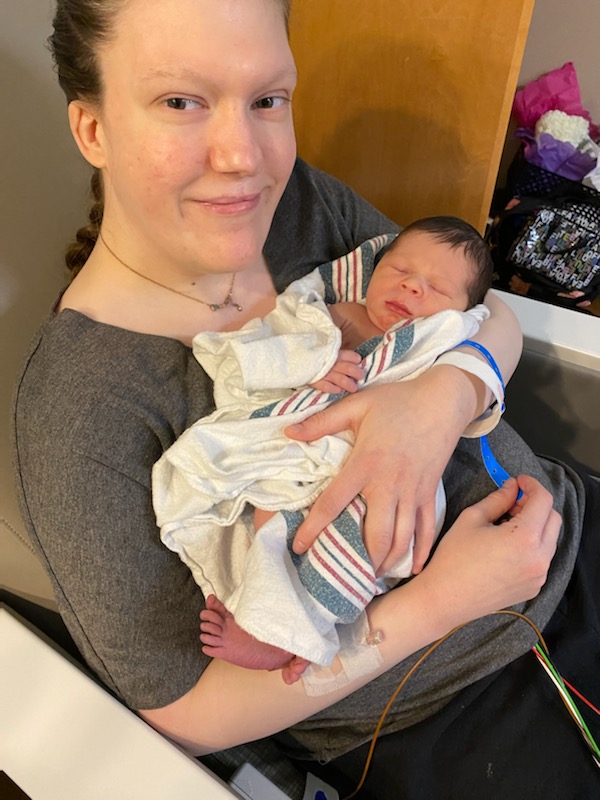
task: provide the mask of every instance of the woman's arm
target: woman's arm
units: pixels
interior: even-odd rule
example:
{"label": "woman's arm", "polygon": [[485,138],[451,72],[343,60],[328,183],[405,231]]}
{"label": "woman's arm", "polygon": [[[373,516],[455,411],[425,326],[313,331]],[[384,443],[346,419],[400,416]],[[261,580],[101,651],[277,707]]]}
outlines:
{"label": "woman's arm", "polygon": [[[278,672],[245,670],[218,660],[212,662],[192,690],[167,707],[139,712],[149,723],[196,754],[202,754],[275,733],[333,704],[456,626],[488,613],[535,596],[543,585],[558,537],[560,518],[552,508],[552,497],[537,481],[523,476],[519,482],[524,491],[524,499],[514,507],[518,484],[514,480],[464,512],[442,541],[427,568],[412,581],[374,601],[369,608],[370,627],[383,631],[383,642],[379,645],[383,662],[379,670],[324,696],[310,697],[304,693],[302,682],[286,687]],[[513,516],[498,526],[492,523],[510,510]]]}
{"label": "woman's arm", "polygon": [[[406,551],[412,536],[416,536],[413,571],[418,573],[429,556],[435,529],[435,490],[460,437],[469,423],[487,408],[492,394],[484,383],[473,375],[454,366],[438,364],[412,381],[371,388],[343,400],[285,431],[292,438],[307,442],[345,430],[352,430],[357,438],[352,453],[338,475],[320,495],[297,534],[294,547],[297,552],[305,552],[320,533],[358,493],[364,495],[368,508],[364,532],[365,542],[376,567],[380,573],[390,568]],[[522,337],[516,318],[506,304],[490,292],[486,298],[491,314],[473,338],[492,352],[506,383],[514,371],[521,353]],[[484,358],[471,348],[465,349],[469,356],[486,363]]]}
{"label": "woman's arm", "polygon": [[[505,386],[509,382],[517,366],[521,356],[523,343],[521,330],[517,318],[507,304],[496,295],[492,290],[486,294],[485,303],[490,312],[490,317],[482,323],[477,333],[471,338],[491,352],[502,374]],[[489,390],[482,382],[474,377],[475,387],[478,395],[476,416],[483,413],[493,399]],[[486,364],[486,359],[471,348],[462,348],[462,351]]]}

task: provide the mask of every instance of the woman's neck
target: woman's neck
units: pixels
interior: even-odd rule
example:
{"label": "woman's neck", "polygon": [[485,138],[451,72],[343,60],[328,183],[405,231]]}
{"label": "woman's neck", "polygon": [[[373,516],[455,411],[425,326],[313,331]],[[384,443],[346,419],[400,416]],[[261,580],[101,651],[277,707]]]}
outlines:
{"label": "woman's neck", "polygon": [[196,333],[206,330],[235,330],[254,317],[266,315],[274,307],[276,294],[266,263],[263,258],[257,263],[235,273],[200,275],[195,282],[181,279],[173,287],[123,264],[100,241],[82,269],[62,296],[57,309],[58,314],[67,307],[76,310],[97,321],[142,333],[166,336],[189,344]]}

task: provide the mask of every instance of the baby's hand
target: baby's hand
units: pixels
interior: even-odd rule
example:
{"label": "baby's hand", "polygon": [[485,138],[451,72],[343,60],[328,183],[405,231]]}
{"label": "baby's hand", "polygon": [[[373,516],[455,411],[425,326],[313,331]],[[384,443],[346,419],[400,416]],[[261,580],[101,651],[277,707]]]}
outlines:
{"label": "baby's hand", "polygon": [[359,354],[352,350],[339,350],[338,359],[330,371],[322,378],[314,383],[310,384],[312,388],[330,394],[337,394],[346,392],[353,393],[357,391],[357,383],[363,378],[363,369],[361,365],[361,358]]}

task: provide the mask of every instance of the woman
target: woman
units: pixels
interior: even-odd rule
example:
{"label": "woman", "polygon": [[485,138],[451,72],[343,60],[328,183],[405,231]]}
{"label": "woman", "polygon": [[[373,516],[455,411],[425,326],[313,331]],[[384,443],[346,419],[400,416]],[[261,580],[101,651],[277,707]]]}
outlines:
{"label": "woman", "polygon": [[[540,595],[561,526],[548,491],[530,476],[519,479],[526,498],[515,508],[516,482],[486,497],[492,484],[477,472],[478,456],[465,444],[447,477],[451,522],[466,503],[480,502],[461,516],[420,575],[371,606],[370,625],[383,631],[381,676],[360,691],[364,678],[323,697],[307,697],[300,684],[287,688],[275,673],[248,671],[202,656],[197,640],[198,614],[204,602],[186,567],[160,544],[150,501],[150,467],[189,424],[212,409],[210,383],[191,355],[188,343],[199,330],[232,329],[272,309],[275,296],[294,278],[394,225],[338,183],[296,161],[290,104],[296,77],[286,34],[287,3],[274,0],[59,0],[52,45],[76,143],[95,171],[96,205],[68,260],[78,272],[35,341],[17,390],[15,439],[23,514],[54,584],[59,607],[83,655],[102,680],[155,727],[200,755],[289,728],[311,756],[326,758],[352,749],[370,736],[381,707],[417,651],[458,624],[536,596],[526,611],[542,626],[554,611],[572,572],[581,527],[577,491],[560,469],[549,476],[510,432],[495,439],[501,462],[532,474],[557,492],[570,526]],[[289,434],[304,439],[347,428],[355,429],[358,443],[341,474],[317,502],[295,545],[302,550],[354,495],[362,491],[369,508],[365,537],[387,567],[416,531],[418,565],[425,564],[431,545],[435,488],[463,429],[488,406],[490,392],[475,375],[442,363],[410,384],[380,387],[346,399]],[[406,727],[442,708],[458,690],[529,650],[536,638],[526,628],[487,619],[453,647],[449,677],[441,678],[439,664],[424,670],[415,692],[390,715],[387,733]],[[518,357],[518,329],[504,306],[494,302],[492,318],[478,334],[509,377]],[[492,523],[510,511],[512,519],[497,526]]]}

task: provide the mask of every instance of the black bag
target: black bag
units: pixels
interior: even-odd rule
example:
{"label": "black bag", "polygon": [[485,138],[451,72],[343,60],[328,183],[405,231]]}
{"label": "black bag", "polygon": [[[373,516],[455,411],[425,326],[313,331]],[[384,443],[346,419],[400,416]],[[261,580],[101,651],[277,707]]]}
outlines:
{"label": "black bag", "polygon": [[494,286],[551,303],[580,310],[600,294],[600,193],[577,182],[566,179],[530,164],[519,156],[513,168],[511,192],[513,199],[494,221],[487,235],[495,268]]}

